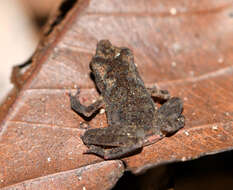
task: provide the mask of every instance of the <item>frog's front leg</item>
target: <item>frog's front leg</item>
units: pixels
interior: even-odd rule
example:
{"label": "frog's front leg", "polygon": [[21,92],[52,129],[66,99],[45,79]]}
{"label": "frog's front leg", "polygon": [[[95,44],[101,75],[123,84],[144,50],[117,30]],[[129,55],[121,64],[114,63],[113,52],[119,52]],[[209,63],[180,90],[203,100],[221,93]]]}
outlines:
{"label": "frog's front leg", "polygon": [[86,106],[82,105],[78,99],[79,91],[79,89],[74,97],[70,94],[69,94],[71,106],[71,108],[75,111],[80,114],[82,114],[87,117],[89,117],[95,112],[99,109],[103,107],[104,106],[104,102],[102,98],[101,96],[97,101],[96,101],[92,104],[88,106]]}
{"label": "frog's front leg", "polygon": [[87,130],[82,137],[81,137],[83,141],[89,148],[85,153],[92,154],[90,153],[95,154],[106,159],[112,159],[119,158],[125,156],[127,156],[142,148],[143,144],[144,135],[143,131],[135,131],[135,129],[130,128],[126,126],[127,127],[121,126],[113,126],[111,127],[99,128],[91,129]]}
{"label": "frog's front leg", "polygon": [[168,100],[170,97],[170,95],[168,91],[167,90],[163,90],[159,89],[155,86],[151,88],[147,88],[147,90],[151,96],[156,98],[160,98],[164,100]]}

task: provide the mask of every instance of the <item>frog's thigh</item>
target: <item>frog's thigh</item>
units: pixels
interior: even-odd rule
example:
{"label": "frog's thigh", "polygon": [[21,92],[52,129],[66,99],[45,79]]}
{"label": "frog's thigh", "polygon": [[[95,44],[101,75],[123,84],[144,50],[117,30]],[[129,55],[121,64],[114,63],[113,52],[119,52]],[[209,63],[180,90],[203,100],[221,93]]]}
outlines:
{"label": "frog's thigh", "polygon": [[124,146],[137,143],[138,139],[138,138],[129,131],[127,131],[127,128],[123,129],[124,127],[125,126],[118,127],[120,126],[114,126],[112,127],[99,128],[91,129],[87,130],[82,137],[84,144],[88,145],[92,145],[111,146]]}

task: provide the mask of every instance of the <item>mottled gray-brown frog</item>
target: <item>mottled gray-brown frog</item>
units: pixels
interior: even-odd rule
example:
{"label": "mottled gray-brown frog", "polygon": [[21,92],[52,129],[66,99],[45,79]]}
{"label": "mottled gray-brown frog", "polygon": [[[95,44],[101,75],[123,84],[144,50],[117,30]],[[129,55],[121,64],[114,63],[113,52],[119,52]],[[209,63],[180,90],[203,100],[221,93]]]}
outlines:
{"label": "mottled gray-brown frog", "polygon": [[[145,146],[156,142],[166,136],[174,133],[184,126],[184,116],[182,115],[183,105],[181,99],[174,97],[171,98],[167,90],[161,90],[156,87],[150,88],[146,88],[142,80],[134,63],[133,53],[130,49],[122,47],[115,47],[107,40],[100,40],[97,45],[96,53],[93,57],[90,63],[90,68],[93,75],[95,83],[100,93],[99,99],[89,106],[82,105],[78,99],[79,90],[75,96],[70,95],[71,108],[78,113],[86,117],[90,117],[101,108],[104,108],[106,113],[108,126],[103,128],[99,128],[87,129],[82,137],[82,142],[90,148],[84,153],[95,154],[106,159],[114,159],[128,156],[140,150]],[[163,101],[162,105],[158,108],[154,102],[153,97]]]}

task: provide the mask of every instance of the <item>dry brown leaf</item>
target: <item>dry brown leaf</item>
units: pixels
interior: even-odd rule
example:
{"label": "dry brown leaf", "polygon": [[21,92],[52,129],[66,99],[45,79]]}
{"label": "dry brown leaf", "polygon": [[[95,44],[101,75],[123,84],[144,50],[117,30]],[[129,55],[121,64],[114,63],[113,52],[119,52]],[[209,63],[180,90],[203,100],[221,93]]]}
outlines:
{"label": "dry brown leaf", "polygon": [[[124,166],[123,166],[121,161],[105,161],[107,162],[102,162],[88,166],[83,167],[76,169],[57,173],[43,177],[33,179],[29,180],[10,186],[0,189],[4,190],[15,189],[20,190],[31,189],[29,190],[48,189],[67,189],[71,190],[80,189],[84,190],[87,189],[110,189],[117,181],[122,175],[124,170]],[[106,173],[109,175],[99,175],[99,173]]]}
{"label": "dry brown leaf", "polygon": [[[17,85],[1,107],[0,174],[0,187],[11,185],[19,182],[44,176],[45,183],[49,183],[50,176],[65,171],[72,173],[72,171],[88,165],[92,168],[101,171],[105,165],[97,169],[95,164],[104,160],[93,155],[83,155],[86,148],[79,137],[86,130],[79,125],[84,120],[72,111],[67,93],[75,92],[77,87],[81,89],[81,101],[86,104],[90,103],[99,96],[90,77],[89,63],[95,51],[97,41],[101,39],[109,39],[115,46],[126,46],[133,50],[139,71],[147,86],[155,84],[162,88],[170,91],[171,95],[178,96],[184,100],[184,114],[186,118],[186,124],[184,128],[174,135],[147,147],[139,154],[124,159],[127,169],[137,173],[158,164],[192,159],[205,155],[233,149],[233,52],[233,1],[226,0],[218,1],[180,1],[112,0],[95,0],[91,1],[79,0],[70,11],[55,19],[51,19],[44,36],[32,60],[32,64],[22,76],[17,78]],[[105,114],[99,114],[89,123],[93,128],[107,126]],[[118,161],[112,161],[112,178],[117,179],[122,171]],[[96,172],[104,178],[109,174],[104,172],[100,173]],[[109,179],[111,184],[108,188],[116,182]],[[77,180],[72,184],[77,186]],[[52,185],[49,189],[56,189]],[[87,175],[96,175],[92,172]]]}

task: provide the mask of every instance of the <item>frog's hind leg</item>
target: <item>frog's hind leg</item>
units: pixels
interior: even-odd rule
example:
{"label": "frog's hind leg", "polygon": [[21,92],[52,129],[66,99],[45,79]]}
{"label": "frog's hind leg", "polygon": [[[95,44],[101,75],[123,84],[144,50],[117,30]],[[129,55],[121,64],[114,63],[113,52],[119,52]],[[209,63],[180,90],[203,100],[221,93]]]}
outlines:
{"label": "frog's hind leg", "polygon": [[106,159],[113,159],[118,158],[129,155],[142,147],[143,144],[141,138],[139,138],[134,134],[134,130],[130,131],[129,131],[127,127],[125,129],[124,127],[118,128],[121,126],[112,126],[114,127],[110,127],[91,129],[86,131],[82,137],[81,137],[83,141],[89,148],[85,153],[91,154],[95,154]]}
{"label": "frog's hind leg", "polygon": [[184,117],[182,114],[183,108],[183,104],[182,100],[176,97],[173,97],[166,102],[158,109],[157,116],[157,125],[160,126],[161,130],[165,135],[169,135],[172,134],[180,129],[184,126]]}
{"label": "frog's hind leg", "polygon": [[140,151],[142,148],[142,143],[137,143],[129,146],[121,147],[117,147],[106,149],[99,147],[100,146],[91,145],[87,151],[86,150],[85,154],[95,154],[105,159],[105,160],[121,158],[127,156],[128,156],[136,152],[136,151]]}

